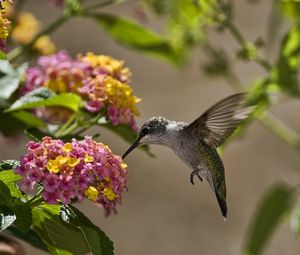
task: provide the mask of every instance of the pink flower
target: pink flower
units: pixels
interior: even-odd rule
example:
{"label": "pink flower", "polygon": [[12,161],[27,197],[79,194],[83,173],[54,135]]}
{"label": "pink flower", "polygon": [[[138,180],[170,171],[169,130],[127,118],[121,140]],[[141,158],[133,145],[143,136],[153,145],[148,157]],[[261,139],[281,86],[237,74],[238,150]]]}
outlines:
{"label": "pink flower", "polygon": [[54,204],[58,203],[69,204],[75,201],[79,202],[86,198],[102,205],[107,214],[116,211],[117,204],[120,204],[123,192],[127,189],[127,174],[126,165],[119,156],[114,155],[106,145],[93,141],[90,137],[86,137],[82,142],[74,139],[69,143],[65,143],[58,139],[53,139],[49,137],[44,137],[41,143],[31,141],[27,145],[28,153],[21,157],[21,165],[14,171],[22,176],[20,187],[25,192],[34,192],[37,184],[41,185],[44,189],[42,197],[47,203]]}
{"label": "pink flower", "polygon": [[59,197],[58,198],[58,194],[54,192],[50,192],[44,191],[42,194],[42,198],[49,204],[56,204],[59,202],[57,201]]}
{"label": "pink flower", "polygon": [[47,174],[44,180],[44,187],[45,191],[49,192],[53,192],[56,191],[59,186],[59,177],[55,174],[49,173],[51,174]]}
{"label": "pink flower", "polygon": [[93,112],[99,112],[103,106],[103,103],[99,101],[98,101],[94,100],[96,101],[91,101],[87,102],[86,106],[85,106],[88,111]]}

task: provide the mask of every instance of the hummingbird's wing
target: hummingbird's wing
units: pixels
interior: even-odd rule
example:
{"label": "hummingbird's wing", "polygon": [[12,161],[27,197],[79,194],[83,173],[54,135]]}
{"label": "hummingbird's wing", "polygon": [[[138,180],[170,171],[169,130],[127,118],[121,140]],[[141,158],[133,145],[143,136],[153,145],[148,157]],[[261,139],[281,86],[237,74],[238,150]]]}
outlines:
{"label": "hummingbird's wing", "polygon": [[205,112],[197,119],[186,127],[187,131],[195,137],[199,137],[203,139],[209,146],[215,148],[221,145],[235,130],[238,125],[243,119],[247,118],[251,111],[252,107],[244,105],[247,93],[238,93],[225,98],[217,103],[211,107]]}

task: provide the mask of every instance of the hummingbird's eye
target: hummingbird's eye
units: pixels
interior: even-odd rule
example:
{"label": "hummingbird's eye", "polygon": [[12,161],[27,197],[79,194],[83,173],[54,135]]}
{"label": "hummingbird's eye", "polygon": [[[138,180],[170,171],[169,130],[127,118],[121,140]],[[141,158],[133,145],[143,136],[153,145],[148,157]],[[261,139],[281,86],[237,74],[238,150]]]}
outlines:
{"label": "hummingbird's eye", "polygon": [[141,131],[141,134],[144,136],[148,134],[149,132],[149,127],[143,127]]}

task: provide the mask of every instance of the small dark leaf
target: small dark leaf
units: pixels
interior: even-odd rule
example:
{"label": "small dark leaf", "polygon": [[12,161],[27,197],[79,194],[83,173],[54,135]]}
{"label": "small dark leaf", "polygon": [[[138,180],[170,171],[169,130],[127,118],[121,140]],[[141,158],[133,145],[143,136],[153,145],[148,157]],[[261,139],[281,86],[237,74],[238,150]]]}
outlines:
{"label": "small dark leaf", "polygon": [[164,59],[172,63],[177,65],[181,63],[182,61],[168,40],[165,38],[139,24],[134,21],[124,17],[116,16],[110,14],[98,13],[90,13],[89,16],[97,20],[100,25],[118,42],[128,47],[133,48],[160,58]]}
{"label": "small dark leaf", "polygon": [[5,170],[9,170],[14,169],[20,165],[20,162],[16,160],[3,160],[0,164],[0,171]]}
{"label": "small dark leaf", "polygon": [[264,247],[274,231],[276,227],[279,223],[284,213],[288,211],[290,207],[292,195],[292,191],[289,187],[284,184],[280,183],[272,187],[264,196],[262,200],[259,204],[257,208],[248,232],[244,253],[248,255],[257,255],[261,254]]}

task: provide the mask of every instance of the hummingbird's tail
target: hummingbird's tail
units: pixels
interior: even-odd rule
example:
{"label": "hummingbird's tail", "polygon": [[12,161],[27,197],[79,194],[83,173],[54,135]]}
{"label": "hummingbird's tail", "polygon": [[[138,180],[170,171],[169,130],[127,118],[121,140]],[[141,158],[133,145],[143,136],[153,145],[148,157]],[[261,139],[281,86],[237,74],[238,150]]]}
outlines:
{"label": "hummingbird's tail", "polygon": [[215,191],[216,197],[220,208],[224,219],[226,222],[227,218],[227,214],[228,212],[227,207],[226,200],[219,195],[217,191]]}

